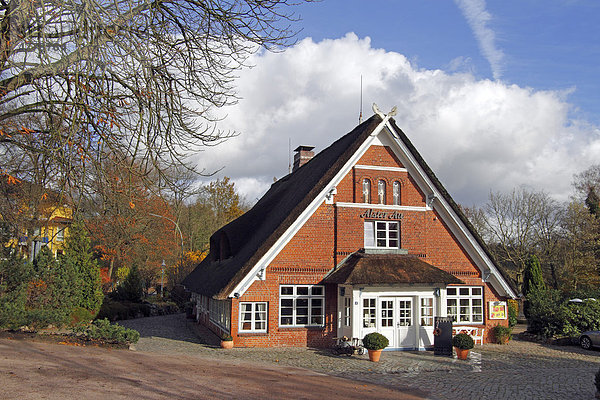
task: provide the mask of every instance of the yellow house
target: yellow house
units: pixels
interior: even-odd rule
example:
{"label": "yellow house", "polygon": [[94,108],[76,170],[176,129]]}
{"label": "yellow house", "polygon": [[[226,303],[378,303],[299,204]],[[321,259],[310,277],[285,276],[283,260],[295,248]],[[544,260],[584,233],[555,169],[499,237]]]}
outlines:
{"label": "yellow house", "polygon": [[55,257],[62,254],[65,240],[68,235],[69,226],[72,222],[73,216],[73,209],[66,205],[43,208],[37,221],[39,225],[28,230],[27,234],[20,237],[18,243],[21,254],[26,255],[31,259],[35,258],[43,246],[47,246]]}
{"label": "yellow house", "polygon": [[14,236],[7,244],[17,248],[20,254],[32,260],[38,254],[42,247],[47,246],[55,257],[62,253],[65,239],[68,235],[69,226],[73,219],[73,210],[58,193],[44,189],[39,186],[25,181],[15,180],[10,181],[4,177],[0,177],[0,221],[4,221],[9,225]]}

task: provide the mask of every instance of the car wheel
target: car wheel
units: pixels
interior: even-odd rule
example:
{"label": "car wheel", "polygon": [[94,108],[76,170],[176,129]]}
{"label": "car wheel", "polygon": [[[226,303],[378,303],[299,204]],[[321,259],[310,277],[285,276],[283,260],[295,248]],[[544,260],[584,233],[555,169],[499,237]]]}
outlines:
{"label": "car wheel", "polygon": [[580,345],[582,348],[587,350],[591,348],[592,347],[592,343],[589,337],[585,336],[580,339]]}

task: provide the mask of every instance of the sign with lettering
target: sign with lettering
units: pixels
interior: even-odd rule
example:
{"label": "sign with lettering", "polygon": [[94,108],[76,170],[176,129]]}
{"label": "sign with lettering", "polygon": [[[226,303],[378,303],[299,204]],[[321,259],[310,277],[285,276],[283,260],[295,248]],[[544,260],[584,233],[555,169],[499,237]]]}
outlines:
{"label": "sign with lettering", "polygon": [[507,303],[503,301],[490,301],[489,304],[489,318],[492,319],[506,319],[507,317]]}
{"label": "sign with lettering", "polygon": [[391,212],[381,211],[376,211],[372,209],[368,209],[359,216],[365,219],[379,219],[398,220],[402,220],[403,216],[400,212],[396,211]]}

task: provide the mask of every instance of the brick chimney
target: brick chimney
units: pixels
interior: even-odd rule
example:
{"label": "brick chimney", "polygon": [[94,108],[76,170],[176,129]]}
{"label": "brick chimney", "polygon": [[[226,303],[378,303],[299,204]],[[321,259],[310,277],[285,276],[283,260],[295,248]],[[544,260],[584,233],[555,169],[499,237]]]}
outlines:
{"label": "brick chimney", "polygon": [[295,150],[293,168],[292,172],[296,171],[300,167],[305,164],[313,158],[314,154],[313,149],[315,148],[312,146],[298,146]]}

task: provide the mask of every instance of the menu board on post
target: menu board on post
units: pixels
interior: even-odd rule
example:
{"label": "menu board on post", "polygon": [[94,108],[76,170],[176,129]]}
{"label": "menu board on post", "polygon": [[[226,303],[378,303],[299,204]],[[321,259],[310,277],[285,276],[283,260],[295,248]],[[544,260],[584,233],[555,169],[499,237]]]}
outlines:
{"label": "menu board on post", "polygon": [[495,320],[502,319],[506,319],[507,317],[507,303],[504,301],[490,301],[489,304],[489,319]]}

